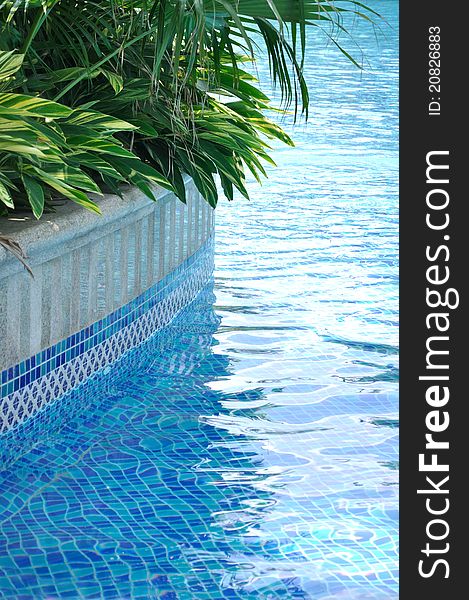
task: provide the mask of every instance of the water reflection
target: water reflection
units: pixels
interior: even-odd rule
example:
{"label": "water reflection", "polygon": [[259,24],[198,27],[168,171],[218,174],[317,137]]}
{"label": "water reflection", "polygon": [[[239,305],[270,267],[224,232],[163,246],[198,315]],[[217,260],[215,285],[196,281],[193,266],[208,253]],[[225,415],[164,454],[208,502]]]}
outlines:
{"label": "water reflection", "polygon": [[[313,598],[344,597],[369,598],[391,597],[386,581],[392,566],[394,546],[386,529],[390,519],[391,471],[385,460],[393,429],[378,422],[364,422],[360,417],[370,399],[361,398],[362,406],[343,396],[342,413],[329,414],[328,402],[318,402],[314,411],[311,402],[324,387],[298,383],[269,390],[261,386],[236,392],[220,392],[214,388],[236,376],[236,360],[221,350],[215,334],[221,318],[213,310],[214,295],[211,286],[167,329],[130,355],[118,373],[93,382],[82,391],[83,399],[93,393],[96,400],[92,410],[78,411],[65,427],[36,444],[36,449],[17,459],[3,475],[2,555],[5,569],[0,588],[7,595],[13,588],[30,597],[64,597],[66,586],[88,598],[174,597]],[[367,442],[357,445],[356,428],[361,426],[367,433]],[[296,402],[294,411],[284,402],[286,397]]]}

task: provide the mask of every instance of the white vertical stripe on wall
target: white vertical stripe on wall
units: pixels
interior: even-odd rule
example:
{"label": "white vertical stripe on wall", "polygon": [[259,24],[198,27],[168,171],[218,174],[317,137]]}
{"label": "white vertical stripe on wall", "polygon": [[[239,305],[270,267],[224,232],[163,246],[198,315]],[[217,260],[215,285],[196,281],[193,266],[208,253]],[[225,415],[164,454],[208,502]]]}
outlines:
{"label": "white vertical stripe on wall", "polygon": [[183,206],[181,202],[177,202],[179,203],[175,203],[175,225],[173,242],[174,250],[174,268],[180,263],[180,211],[182,206]]}
{"label": "white vertical stripe on wall", "polygon": [[187,209],[185,205],[181,202],[179,202],[179,214],[178,218],[179,222],[178,243],[178,264],[182,263],[184,259],[184,234],[185,230],[184,225],[184,217]]}
{"label": "white vertical stripe on wall", "polygon": [[60,290],[62,289],[62,280],[61,276],[62,268],[62,261],[61,256],[51,261],[51,278],[50,282],[51,288],[51,320],[49,345],[51,345],[62,339],[62,330],[63,314]]}
{"label": "white vertical stripe on wall", "polygon": [[193,233],[194,231],[193,237],[193,241],[192,254],[196,251],[199,246],[199,237],[200,233],[199,229],[200,217],[199,219],[200,201],[200,196],[197,194],[193,196],[195,208],[194,212]]}
{"label": "white vertical stripe on wall", "polygon": [[152,211],[148,217],[147,224],[147,269],[146,284],[146,288],[150,287],[154,281],[154,267],[155,247],[154,239],[155,215],[155,211]]}
{"label": "white vertical stripe on wall", "polygon": [[115,263],[114,259],[115,253],[115,248],[114,243],[115,239],[115,235],[111,234],[106,237],[104,244],[105,248],[105,308],[106,314],[111,313],[114,309],[115,269]]}
{"label": "white vertical stripe on wall", "polygon": [[71,292],[70,315],[70,325],[72,333],[80,329],[80,274],[81,252],[81,247],[72,251],[71,255]]}
{"label": "white vertical stripe on wall", "polygon": [[151,283],[147,285],[147,272],[148,254],[149,256],[148,247],[148,228],[149,216],[147,215],[140,220],[140,232],[139,230],[141,248],[140,261],[140,269],[141,273],[140,278],[140,285],[139,294],[148,288],[151,284]]}
{"label": "white vertical stripe on wall", "polygon": [[62,309],[62,317],[60,325],[61,326],[60,339],[66,336],[68,331],[70,330],[71,318],[71,304],[72,282],[71,255],[69,251],[68,253],[63,253],[61,267],[61,287],[57,289],[63,290],[63,298],[61,299]]}
{"label": "white vertical stripe on wall", "polygon": [[192,225],[193,212],[192,193],[188,192],[187,216],[187,223],[186,227],[187,231],[186,256],[187,258],[192,252],[192,235],[193,223]]}
{"label": "white vertical stripe on wall", "polygon": [[199,245],[199,239],[200,231],[199,227],[200,221],[200,199],[199,195],[194,195],[195,205],[194,225],[193,232],[194,232],[193,239],[193,252],[195,252]]}
{"label": "white vertical stripe on wall", "polygon": [[201,243],[205,239],[206,235],[205,236],[206,230],[206,213],[205,208],[206,202],[201,202],[200,211],[200,239]]}
{"label": "white vertical stripe on wall", "polygon": [[141,292],[141,288],[142,282],[141,283],[142,269],[142,220],[139,220],[135,225],[135,233],[134,268],[135,274],[134,283],[134,287],[132,295],[134,297],[138,296]]}
{"label": "white vertical stripe on wall", "polygon": [[[42,290],[41,315],[41,349],[47,348],[50,344],[51,334],[51,299],[53,287],[52,286],[52,273],[51,262],[47,262],[42,265],[42,277],[43,281]],[[79,291],[78,293],[78,297],[77,320],[80,316],[79,311],[80,304]],[[78,278],[80,275],[78,272]]]}
{"label": "white vertical stripe on wall", "polygon": [[20,355],[20,337],[19,335],[20,319],[18,303],[18,299],[20,291],[20,276],[11,279],[8,286],[7,301],[7,338],[10,348],[11,355],[16,361]]}
{"label": "white vertical stripe on wall", "polygon": [[166,224],[165,228],[164,249],[165,261],[164,276],[171,272],[172,250],[170,242],[171,216],[171,206],[167,203],[165,203],[165,211]]}
{"label": "white vertical stripe on wall", "polygon": [[16,323],[17,321],[19,328],[20,348],[24,346],[28,341],[30,337],[30,322],[26,315],[30,315],[30,293],[31,289],[28,281],[26,280],[25,273],[22,273],[18,280],[19,292],[17,308],[16,307],[17,315]]}
{"label": "white vertical stripe on wall", "polygon": [[112,264],[113,262],[113,278],[114,284],[113,305],[114,309],[121,305],[121,290],[122,284],[121,261],[121,230],[116,230],[112,235],[113,240],[114,254]]}
{"label": "white vertical stripe on wall", "polygon": [[98,250],[96,242],[89,244],[88,280],[88,318],[89,322],[94,322],[97,317],[97,285],[98,287],[97,270],[98,259],[97,250]]}
{"label": "white vertical stripe on wall", "polygon": [[[42,318],[41,312],[42,304],[42,265],[38,265],[35,269],[35,275],[33,280],[28,282],[30,311],[29,316],[29,321],[31,324],[40,323]],[[32,326],[24,342],[22,341],[21,346],[23,347],[28,345],[28,337],[31,351],[31,354],[35,354],[41,351],[41,328]]]}
{"label": "white vertical stripe on wall", "polygon": [[166,243],[166,251],[169,255],[168,266],[167,268],[169,273],[175,268],[177,259],[176,254],[176,203],[172,201],[169,205],[170,219],[169,232],[168,237]]}
{"label": "white vertical stripe on wall", "polygon": [[96,277],[97,292],[96,313],[97,319],[101,318],[106,315],[106,291],[107,287],[106,274],[106,254],[107,246],[105,238],[101,238],[96,241],[96,254],[97,258]]}
{"label": "white vertical stripe on wall", "polygon": [[136,223],[130,223],[127,228],[128,232],[128,246],[127,269],[128,286],[127,287],[127,301],[134,297],[135,286],[136,276],[135,267],[136,245]]}
{"label": "white vertical stripe on wall", "polygon": [[0,362],[10,366],[58,342],[117,309],[153,285],[194,253],[211,232],[214,212],[202,199],[191,181],[187,186],[187,206],[174,196],[162,198],[137,217],[130,214],[110,230],[97,231],[87,240],[78,236],[62,247],[61,254],[34,266],[34,281],[23,269],[0,280]]}
{"label": "white vertical stripe on wall", "polygon": [[8,279],[0,280],[0,354],[6,351],[6,347],[9,345],[8,332],[8,323],[9,319],[8,308]]}
{"label": "white vertical stripe on wall", "polygon": [[121,230],[119,254],[120,256],[120,284],[121,296],[120,305],[124,305],[127,301],[128,279],[128,231],[126,227],[123,227]]}
{"label": "white vertical stripe on wall", "polygon": [[160,233],[161,211],[161,204],[159,201],[156,208],[154,212],[154,245],[153,260],[154,264],[153,271],[153,278],[156,282],[159,278],[160,270],[160,239],[159,235]]}
{"label": "white vertical stripe on wall", "polygon": [[188,222],[189,216],[189,205],[190,201],[188,197],[183,215],[184,221],[182,237],[183,237],[183,249],[182,260],[186,260],[188,253],[188,243],[189,229],[188,225],[189,221]]}
{"label": "white vertical stripe on wall", "polygon": [[166,203],[160,201],[159,213],[160,217],[159,240],[159,279],[164,278],[165,268],[165,241],[166,219]]}

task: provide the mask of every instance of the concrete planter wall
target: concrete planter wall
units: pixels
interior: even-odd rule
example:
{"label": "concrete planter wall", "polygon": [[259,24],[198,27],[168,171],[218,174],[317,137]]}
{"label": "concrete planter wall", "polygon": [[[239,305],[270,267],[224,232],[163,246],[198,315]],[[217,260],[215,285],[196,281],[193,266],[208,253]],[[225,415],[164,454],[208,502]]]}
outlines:
{"label": "concrete planter wall", "polygon": [[[155,311],[153,327],[163,326],[184,304],[190,301],[207,279],[210,268],[205,256],[203,272],[189,290],[187,285],[190,275],[186,268],[199,250],[208,243],[214,227],[214,213],[188,178],[186,182],[188,201],[185,206],[170,192],[157,190],[158,201],[154,204],[133,187],[127,190],[123,199],[109,195],[99,201],[103,216],[96,215],[69,203],[58,209],[57,213],[38,222],[16,220],[0,221],[0,234],[10,236],[18,242],[29,257],[28,262],[34,273],[34,280],[12,254],[0,248],[0,431],[14,427],[69,388],[54,383],[63,367],[131,325],[138,328],[135,324],[150,309]],[[168,305],[166,288],[174,295],[176,278],[186,291]],[[143,331],[133,331],[135,345],[142,338],[151,334],[148,323]],[[97,361],[72,385],[77,385],[102,365]],[[166,306],[164,319],[156,305],[162,306]]]}

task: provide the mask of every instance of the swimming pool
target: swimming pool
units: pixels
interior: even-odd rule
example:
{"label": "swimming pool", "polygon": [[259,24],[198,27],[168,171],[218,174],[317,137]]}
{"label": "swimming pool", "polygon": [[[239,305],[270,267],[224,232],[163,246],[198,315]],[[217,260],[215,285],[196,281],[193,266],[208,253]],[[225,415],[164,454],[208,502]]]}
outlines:
{"label": "swimming pool", "polygon": [[[307,74],[312,94],[311,122],[294,130],[296,149],[276,148],[277,168],[262,189],[253,188],[251,203],[241,199],[217,208],[214,279],[173,322],[104,373],[74,392],[64,404],[56,403],[46,416],[36,416],[35,446],[16,446],[14,461],[1,474],[0,593],[3,598],[164,598],[168,599],[279,598],[378,600],[397,598],[397,358],[397,2],[372,2],[391,24],[378,44],[360,24],[355,34],[371,65],[362,75],[318,41],[310,47]],[[204,252],[213,252],[210,240]]]}

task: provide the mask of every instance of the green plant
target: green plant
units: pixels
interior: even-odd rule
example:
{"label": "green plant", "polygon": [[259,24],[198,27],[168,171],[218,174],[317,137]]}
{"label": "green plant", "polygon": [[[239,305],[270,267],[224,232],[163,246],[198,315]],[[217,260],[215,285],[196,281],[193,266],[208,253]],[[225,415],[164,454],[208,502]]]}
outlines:
{"label": "green plant", "polygon": [[[373,13],[357,1],[305,0],[115,0],[78,2],[74,0],[0,0],[0,68],[7,97],[0,96],[0,119],[4,119],[8,137],[13,126],[24,146],[0,145],[0,198],[9,208],[28,199],[37,217],[41,214],[44,199],[57,192],[96,210],[86,192],[119,191],[119,183],[126,182],[139,186],[150,198],[152,181],[172,188],[184,202],[183,172],[190,174],[206,200],[214,207],[218,199],[217,176],[227,197],[232,200],[235,188],[247,197],[245,169],[249,169],[259,181],[265,173],[262,161],[270,162],[268,140],[274,137],[292,145],[290,138],[265,115],[270,101],[243,66],[260,53],[255,39],[262,38],[269,61],[272,79],[281,89],[284,108],[292,105],[307,115],[309,96],[302,72],[307,26],[321,27],[349,59],[354,60],[338,43],[333,34],[345,30],[341,16],[348,11],[369,19]],[[37,111],[21,109],[21,101]]]}
{"label": "green plant", "polygon": [[[53,101],[24,94],[0,92],[0,199],[7,208],[15,209],[14,196],[18,208],[28,203],[37,219],[42,215],[46,201],[57,193],[99,213],[99,207],[88,197],[87,192],[101,193],[100,188],[87,172],[92,172],[119,183],[127,181],[139,185],[151,198],[152,194],[148,180],[170,188],[169,182],[150,166],[144,164],[132,153],[124,148],[121,142],[113,135],[118,132],[133,131],[136,127],[123,121],[83,107],[75,110]],[[6,81],[21,67],[23,56],[17,53],[0,51],[0,84]],[[113,160],[124,166],[118,171],[113,165]],[[121,174],[125,167],[127,176]]]}

